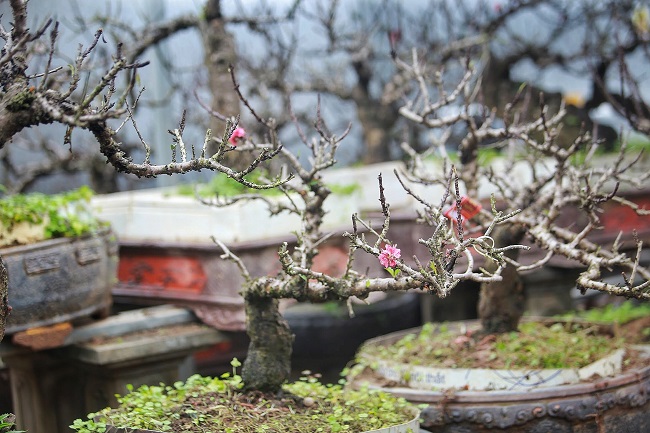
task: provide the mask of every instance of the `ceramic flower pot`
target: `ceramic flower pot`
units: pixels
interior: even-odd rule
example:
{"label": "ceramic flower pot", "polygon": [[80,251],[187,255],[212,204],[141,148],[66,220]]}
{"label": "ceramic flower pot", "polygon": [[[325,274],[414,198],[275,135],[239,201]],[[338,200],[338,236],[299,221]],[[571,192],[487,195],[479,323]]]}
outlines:
{"label": "ceramic flower pot", "polygon": [[7,335],[37,327],[47,326],[107,311],[112,302],[111,289],[116,282],[116,275],[118,256],[117,239],[110,229],[104,229],[97,233],[74,238],[60,238],[36,242],[30,244],[0,248],[0,253],[7,267],[9,278],[9,302],[13,309],[7,320],[6,327]]}
{"label": "ceramic flower pot", "polygon": [[[421,414],[423,428],[442,433],[483,433],[499,431],[517,433],[563,432],[588,432],[640,433],[650,431],[650,366],[632,368],[619,373],[605,372],[588,380],[570,380],[565,378],[554,384],[561,372],[544,372],[540,370],[530,370],[526,374],[509,370],[498,371],[506,387],[501,387],[493,383],[491,388],[503,388],[495,390],[470,390],[444,389],[451,381],[460,380],[444,369],[433,370],[411,364],[407,373],[404,366],[383,365],[379,361],[374,368],[381,370],[378,375],[357,377],[351,380],[353,386],[358,387],[362,385],[392,393],[405,398],[413,403],[426,405]],[[370,340],[365,345],[388,345],[400,339],[409,333],[417,332],[419,329],[398,332]],[[461,377],[476,377],[477,381],[472,383],[471,387],[480,388],[481,371],[462,370]],[[412,387],[406,385],[404,378],[421,383]]]}

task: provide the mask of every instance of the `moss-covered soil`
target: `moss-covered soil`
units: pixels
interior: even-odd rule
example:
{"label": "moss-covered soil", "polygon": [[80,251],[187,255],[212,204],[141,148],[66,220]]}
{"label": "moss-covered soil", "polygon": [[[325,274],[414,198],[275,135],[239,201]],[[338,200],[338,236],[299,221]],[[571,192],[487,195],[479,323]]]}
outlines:
{"label": "moss-covered soil", "polygon": [[169,386],[144,386],[118,399],[121,406],[117,409],[108,409],[88,416],[96,421],[76,420],[71,427],[80,433],[103,432],[106,424],[125,427],[171,432],[254,433],[342,432],[351,433],[373,430],[410,421],[414,415],[413,408],[405,400],[396,398],[386,393],[361,391],[344,391],[341,385],[322,385],[313,377],[305,377],[300,381],[286,386],[280,394],[272,395],[256,392],[242,392],[240,376],[226,376],[219,378],[209,378],[196,375],[184,383],[180,382]]}
{"label": "moss-covered soil", "polygon": [[[340,385],[322,385],[312,375],[285,387],[280,395],[241,391],[241,378],[233,370],[233,374],[214,379],[197,376],[169,386],[145,386],[120,398],[120,409],[107,409],[91,416],[98,421],[77,420],[72,427],[80,433],[103,432],[106,424],[170,432],[225,432],[229,433],[304,432],[361,432],[410,421],[413,408],[404,401],[383,393],[349,392]],[[633,306],[626,303],[616,308],[609,307],[597,313],[590,312],[588,318],[605,323],[600,325],[579,323],[580,316],[572,315],[566,323],[523,323],[519,332],[497,336],[479,336],[469,331],[452,333],[447,326],[425,326],[422,332],[405,337],[391,348],[375,349],[373,356],[390,357],[390,360],[448,367],[535,368],[582,367],[618,348],[628,345],[650,342],[650,312],[647,305]],[[647,361],[630,357],[625,361],[628,368],[647,365]],[[235,359],[233,369],[240,366]]]}
{"label": "moss-covered soil", "polygon": [[[425,324],[420,332],[407,334],[392,345],[369,344],[363,347],[359,354],[356,372],[365,375],[372,374],[373,362],[379,360],[441,368],[476,368],[505,369],[582,368],[621,348],[630,348],[630,345],[650,343],[650,304],[634,305],[629,301],[619,306],[611,306],[583,313],[575,313],[553,320],[524,322],[520,324],[519,331],[500,335],[482,335],[474,328],[460,330],[456,327],[445,324]],[[627,350],[623,368],[639,366],[638,353],[634,350]]]}
{"label": "moss-covered soil", "polygon": [[445,368],[481,368],[504,369],[535,368],[582,368],[621,347],[625,341],[602,332],[601,327],[571,323],[547,325],[535,322],[520,324],[519,331],[500,335],[475,336],[472,330],[460,333],[443,325],[426,324],[419,333],[409,334],[394,344],[389,346],[373,345],[365,347],[362,353],[370,358],[390,360],[394,362]]}

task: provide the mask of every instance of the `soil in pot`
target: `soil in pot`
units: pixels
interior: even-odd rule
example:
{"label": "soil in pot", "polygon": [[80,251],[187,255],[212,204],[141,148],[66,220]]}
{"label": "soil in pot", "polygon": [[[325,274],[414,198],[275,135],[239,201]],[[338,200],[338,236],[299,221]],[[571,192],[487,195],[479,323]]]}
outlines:
{"label": "soil in pot", "polygon": [[390,426],[404,425],[403,430],[391,430],[397,432],[418,431],[418,411],[404,400],[383,392],[346,390],[340,385],[322,385],[314,377],[305,377],[301,380],[285,386],[280,394],[266,394],[254,391],[242,392],[241,377],[227,374],[220,378],[193,376],[184,383],[180,382],[169,386],[144,386],[118,399],[120,406],[114,410],[109,408],[89,416],[89,421],[76,420],[71,427],[81,433],[103,431],[101,427],[108,426],[108,432],[135,431],[192,432],[221,431],[233,433],[262,431],[267,432],[360,432],[373,431]]}

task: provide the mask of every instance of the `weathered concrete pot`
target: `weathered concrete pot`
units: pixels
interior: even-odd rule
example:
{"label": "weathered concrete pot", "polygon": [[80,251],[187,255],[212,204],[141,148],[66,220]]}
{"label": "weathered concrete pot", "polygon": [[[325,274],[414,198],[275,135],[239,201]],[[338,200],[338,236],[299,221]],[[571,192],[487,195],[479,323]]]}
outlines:
{"label": "weathered concrete pot", "polygon": [[[484,391],[433,391],[386,385],[373,381],[353,379],[351,384],[357,388],[363,384],[373,389],[380,389],[405,398],[414,404],[427,404],[421,413],[422,428],[441,433],[484,433],[498,431],[516,433],[581,433],[586,432],[641,433],[650,431],[650,365],[598,380],[566,385],[522,388],[514,390]],[[406,332],[402,331],[371,340],[367,344],[389,344],[404,336]]]}
{"label": "weathered concrete pot", "polygon": [[116,282],[118,244],[115,236],[108,228],[99,233],[75,238],[63,238],[48,240],[26,245],[0,248],[0,254],[5,262],[9,276],[9,302],[13,309],[7,320],[6,334],[11,334],[32,328],[46,326],[67,321],[105,311],[112,304],[111,289]]}

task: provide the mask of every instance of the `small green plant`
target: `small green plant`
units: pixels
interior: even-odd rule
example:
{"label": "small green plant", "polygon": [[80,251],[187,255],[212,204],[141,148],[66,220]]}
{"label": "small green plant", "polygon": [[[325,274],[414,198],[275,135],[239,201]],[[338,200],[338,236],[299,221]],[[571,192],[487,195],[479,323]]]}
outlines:
{"label": "small green plant", "polygon": [[354,194],[362,190],[362,188],[360,184],[356,182],[345,184],[328,184],[327,187],[331,190],[334,195],[345,196],[349,196]]}
{"label": "small green plant", "polygon": [[14,430],[14,424],[12,415],[7,413],[8,414],[0,414],[0,433],[26,433],[21,430]]}
{"label": "small green plant", "polygon": [[576,318],[580,318],[585,320],[594,322],[615,323],[623,324],[642,317],[650,316],[650,305],[636,303],[631,300],[627,300],[619,305],[609,304],[601,308],[597,308],[583,311],[572,312],[558,317],[567,319]]}
{"label": "small green plant", "polygon": [[[209,182],[196,185],[192,184],[181,185],[176,190],[177,194],[185,196],[193,196],[197,193],[199,197],[206,198],[213,197],[217,195],[227,197],[245,194],[258,194],[266,196],[278,196],[282,194],[280,190],[276,188],[260,190],[249,188],[241,184],[222,173],[218,173],[213,176]],[[334,195],[345,196],[351,195],[361,190],[361,185],[357,182],[346,184],[328,184],[327,187],[331,190]],[[246,176],[246,179],[254,183],[264,183],[265,174],[256,171]]]}
{"label": "small green plant", "polygon": [[93,216],[89,205],[93,192],[89,187],[85,186],[78,189],[59,194],[44,194],[40,193],[20,194],[5,197],[0,200],[0,245],[20,242],[8,235],[18,224],[25,224],[35,226],[43,225],[42,238],[38,240],[62,237],[74,237],[95,231],[105,225]]}
{"label": "small green plant", "polygon": [[[634,136],[627,138],[626,151],[631,152],[637,153],[642,151],[646,152],[650,150],[650,140],[643,136]],[[615,143],[614,149],[619,150],[621,146],[620,140]]]}
{"label": "small green plant", "polygon": [[[647,153],[650,149],[650,140],[644,137],[634,136],[625,139],[625,154],[635,156],[641,153]],[[597,156],[610,155],[615,155],[621,151],[622,143],[620,139],[617,139],[610,150],[602,146],[597,149],[595,153]],[[574,165],[578,166],[584,164],[587,155],[590,151],[590,149],[581,149],[573,155],[571,160]]]}

